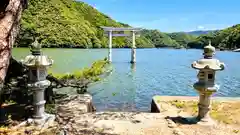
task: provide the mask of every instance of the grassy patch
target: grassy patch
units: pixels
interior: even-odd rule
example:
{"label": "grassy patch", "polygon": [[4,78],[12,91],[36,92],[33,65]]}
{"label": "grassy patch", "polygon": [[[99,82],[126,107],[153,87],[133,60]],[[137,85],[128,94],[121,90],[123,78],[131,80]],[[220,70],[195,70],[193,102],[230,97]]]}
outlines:
{"label": "grassy patch", "polygon": [[[211,112],[210,111],[210,116],[214,119],[220,122],[222,122],[226,124],[240,124],[240,102],[225,102],[215,101],[210,105],[212,105]],[[198,111],[198,101],[185,101],[176,100],[172,101],[169,101],[170,103],[178,108],[183,109],[183,111],[187,112],[193,115],[197,115]]]}
{"label": "grassy patch", "polygon": [[56,105],[54,104],[47,104],[46,103],[45,108],[46,113],[52,114],[56,114],[56,107],[55,109]]}
{"label": "grassy patch", "polygon": [[54,125],[54,126],[47,128],[49,129],[45,129],[43,130],[38,128],[34,126],[24,126],[16,129],[12,129],[8,127],[0,127],[0,135],[28,135],[26,134],[33,135],[54,135],[59,134],[59,127]]}
{"label": "grassy patch", "polygon": [[16,104],[16,102],[12,100],[5,100],[3,104],[0,106],[6,106]]}

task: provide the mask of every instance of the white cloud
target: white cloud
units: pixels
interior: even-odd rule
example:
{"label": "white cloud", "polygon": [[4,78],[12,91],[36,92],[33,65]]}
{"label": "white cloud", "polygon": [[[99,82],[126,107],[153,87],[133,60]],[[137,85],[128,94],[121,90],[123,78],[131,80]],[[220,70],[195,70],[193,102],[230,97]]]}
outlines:
{"label": "white cloud", "polygon": [[201,30],[205,29],[205,27],[201,25],[197,26],[198,31],[199,30]]}
{"label": "white cloud", "polygon": [[93,7],[98,10],[99,10],[99,7],[95,6]]}
{"label": "white cloud", "polygon": [[98,10],[99,10],[99,6],[98,6],[95,4],[89,4],[89,5]]}
{"label": "white cloud", "polygon": [[129,24],[135,27],[141,27],[154,28],[158,28],[159,25],[168,23],[169,20],[166,18],[161,18],[163,19],[153,20],[145,21],[133,22],[129,22]]}
{"label": "white cloud", "polygon": [[197,31],[192,29],[188,31],[185,32],[190,32]]}

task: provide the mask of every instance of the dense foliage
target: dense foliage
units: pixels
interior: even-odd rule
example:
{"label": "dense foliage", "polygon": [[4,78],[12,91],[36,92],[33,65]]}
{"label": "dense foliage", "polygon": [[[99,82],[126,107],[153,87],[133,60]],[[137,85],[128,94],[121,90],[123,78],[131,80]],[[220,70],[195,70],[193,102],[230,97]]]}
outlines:
{"label": "dense foliage", "polygon": [[213,46],[215,46],[217,48],[224,49],[228,49],[232,50],[233,49],[240,48],[240,26],[239,24],[219,31],[215,31],[207,34],[198,36],[196,39],[188,44],[188,47],[195,48],[201,48],[209,42],[210,39],[211,41]]}
{"label": "dense foliage", "polygon": [[[114,20],[104,14],[99,12],[94,8],[87,4],[83,2],[78,2],[71,0],[29,0],[29,4],[28,8],[24,13],[21,22],[21,29],[17,44],[20,46],[27,46],[33,41],[34,37],[38,38],[40,43],[47,47],[66,47],[89,48],[103,48],[107,47],[108,38],[103,36],[104,34],[100,26],[125,27],[130,27],[129,25],[114,21]],[[141,37],[137,37],[136,43],[138,48],[142,48],[161,47],[170,46],[172,47],[179,46],[179,43],[177,42],[168,35],[157,30],[144,30]],[[120,48],[130,47],[131,43],[131,38],[119,37],[113,39],[113,47]]]}
{"label": "dense foliage", "polygon": [[189,43],[195,40],[196,38],[196,36],[195,36],[181,32],[177,33],[172,33],[168,34],[171,38],[171,39],[176,41],[179,45],[181,47],[187,48],[188,47],[188,43]]}
{"label": "dense foliage", "polygon": [[180,45],[175,41],[176,40],[171,39],[168,35],[157,30],[143,30],[142,32],[142,36],[147,38],[147,39],[151,41],[152,44],[156,47],[175,47]]}
{"label": "dense foliage", "polygon": [[[94,8],[83,2],[78,2],[71,0],[29,0],[29,4],[28,8],[24,13],[22,17],[21,24],[21,29],[17,44],[20,46],[28,46],[32,42],[34,37],[38,38],[40,43],[47,47],[67,47],[90,48],[97,48],[106,47],[107,43],[107,37],[103,37],[103,31],[99,26],[125,27],[129,25],[121,23],[115,21],[109,17],[99,12]],[[113,39],[113,47],[128,47],[128,38],[120,37]],[[137,38],[137,47],[153,47],[147,39],[143,37]]]}
{"label": "dense foliage", "polygon": [[[93,7],[81,1],[67,0],[29,0],[29,4],[28,9],[24,11],[21,22],[21,30],[17,42],[18,46],[26,47],[34,40],[34,36],[38,38],[40,43],[44,45],[44,47],[53,47],[96,48],[106,48],[108,44],[108,40],[100,26],[123,27],[130,27],[129,25],[115,21],[108,16],[98,11]],[[218,48],[225,48],[232,49],[240,47],[240,26],[238,25],[219,31],[200,31],[195,33],[186,33],[182,32],[174,33],[165,33],[158,30],[143,30],[140,37],[137,37],[136,43],[138,48],[166,47],[183,48],[201,48],[211,40],[213,45]],[[126,48],[130,47],[132,42],[130,37],[118,37],[113,39],[113,47],[118,48]],[[197,35],[200,33],[204,33],[205,34]]]}

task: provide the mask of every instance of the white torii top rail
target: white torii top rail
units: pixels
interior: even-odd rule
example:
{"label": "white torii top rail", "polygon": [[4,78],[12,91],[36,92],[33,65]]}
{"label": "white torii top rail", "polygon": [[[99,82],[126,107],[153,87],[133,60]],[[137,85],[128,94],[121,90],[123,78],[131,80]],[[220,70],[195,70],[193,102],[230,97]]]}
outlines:
{"label": "white torii top rail", "polygon": [[121,27],[123,28],[117,27],[107,27],[103,26],[101,27],[102,29],[103,27],[104,31],[140,31],[143,29],[141,28],[130,28],[132,27],[128,28],[125,28]]}
{"label": "white torii top rail", "polygon": [[[132,47],[131,51],[132,49],[131,58],[131,63],[135,63],[136,61],[136,54],[135,37],[137,35],[141,35],[138,32],[142,30],[141,28],[125,28],[121,27],[123,28],[115,27],[108,27],[102,26],[103,30],[105,31],[104,35],[109,37],[109,46],[108,57],[108,61],[111,62],[112,60],[112,37],[122,37],[122,36],[126,37],[128,36],[132,36]],[[129,33],[126,33],[127,32]]]}

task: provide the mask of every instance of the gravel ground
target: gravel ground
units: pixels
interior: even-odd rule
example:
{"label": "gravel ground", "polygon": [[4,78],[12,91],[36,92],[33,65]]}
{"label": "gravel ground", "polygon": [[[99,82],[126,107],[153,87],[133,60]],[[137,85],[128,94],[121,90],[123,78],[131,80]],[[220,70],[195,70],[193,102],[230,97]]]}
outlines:
{"label": "gravel ground", "polygon": [[[61,126],[66,130],[69,135],[78,134],[91,134],[122,135],[172,135],[174,132],[174,128],[170,126],[167,125],[169,125],[167,120],[165,119],[163,115],[155,113],[141,113],[119,112],[102,112],[100,113],[88,113],[76,115],[75,114],[74,119],[69,118],[65,115],[63,114],[57,119],[66,119],[70,120],[66,123],[62,123]],[[65,120],[60,120],[63,121]]]}
{"label": "gravel ground", "polygon": [[181,131],[187,135],[240,135],[240,128],[238,127],[223,125],[219,124],[215,126],[209,126],[193,125],[180,125],[179,127]]}

